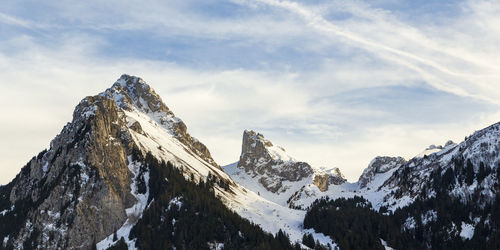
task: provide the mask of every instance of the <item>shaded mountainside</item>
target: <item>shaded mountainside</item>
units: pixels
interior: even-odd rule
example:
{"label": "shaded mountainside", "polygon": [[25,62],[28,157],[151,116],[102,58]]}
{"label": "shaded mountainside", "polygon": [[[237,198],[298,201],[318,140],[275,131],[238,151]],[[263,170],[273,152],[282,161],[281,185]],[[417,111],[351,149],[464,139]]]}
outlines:
{"label": "shaded mountainside", "polygon": [[[62,131],[51,143],[51,149],[44,151],[30,161],[7,187],[2,188],[3,202],[8,204],[9,208],[3,211],[0,217],[0,236],[3,240],[4,246],[31,248],[30,246],[37,246],[43,248],[54,248],[81,247],[90,245],[93,239],[104,238],[124,222],[126,217],[125,208],[132,206],[134,202],[130,187],[132,175],[128,169],[126,156],[131,148],[128,131],[122,131],[123,123],[118,116],[116,104],[108,99],[98,96],[85,98],[75,109],[72,123],[66,125]],[[99,226],[95,221],[103,221]],[[84,232],[87,237],[82,237]]]}

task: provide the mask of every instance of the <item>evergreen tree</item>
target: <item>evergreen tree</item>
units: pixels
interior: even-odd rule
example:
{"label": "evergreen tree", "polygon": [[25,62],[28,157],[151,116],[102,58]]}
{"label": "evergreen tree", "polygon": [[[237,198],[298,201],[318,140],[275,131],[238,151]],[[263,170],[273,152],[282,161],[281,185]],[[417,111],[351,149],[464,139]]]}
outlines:
{"label": "evergreen tree", "polygon": [[308,247],[312,249],[316,248],[315,247],[315,241],[312,235],[313,234],[306,233],[305,235],[304,233],[302,240],[302,244],[303,244]]}

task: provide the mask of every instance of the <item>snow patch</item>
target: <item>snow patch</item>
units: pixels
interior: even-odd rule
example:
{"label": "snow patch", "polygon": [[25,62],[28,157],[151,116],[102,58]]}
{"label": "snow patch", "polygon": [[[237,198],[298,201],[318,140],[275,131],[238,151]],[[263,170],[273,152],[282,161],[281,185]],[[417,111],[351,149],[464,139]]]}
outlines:
{"label": "snow patch", "polygon": [[212,242],[208,242],[209,249],[214,250],[220,250],[224,249],[224,243]]}
{"label": "snow patch", "polygon": [[416,225],[416,221],[415,221],[414,217],[408,217],[403,225],[404,228],[408,230],[410,230],[415,229]]}
{"label": "snow patch", "polygon": [[9,239],[9,235],[5,237],[4,236],[3,243],[4,248],[7,244]]}
{"label": "snow patch", "polygon": [[423,215],[422,216],[422,223],[425,225],[430,222],[437,220],[437,212],[433,210],[429,210]]}
{"label": "snow patch", "polygon": [[183,204],[181,200],[183,198],[181,197],[176,197],[171,200],[170,201],[167,209],[170,210],[172,205],[174,205],[179,209],[181,208]]}
{"label": "snow patch", "polygon": [[44,175],[47,173],[48,169],[48,160],[42,167],[42,168]]}
{"label": "snow patch", "polygon": [[464,240],[468,240],[472,239],[473,235],[474,235],[475,227],[474,225],[465,223],[466,222],[462,222],[461,227],[460,237]]}
{"label": "snow patch", "polygon": [[384,246],[385,250],[394,250],[394,248],[389,247],[387,243],[387,242],[382,239],[380,239],[382,245]]}

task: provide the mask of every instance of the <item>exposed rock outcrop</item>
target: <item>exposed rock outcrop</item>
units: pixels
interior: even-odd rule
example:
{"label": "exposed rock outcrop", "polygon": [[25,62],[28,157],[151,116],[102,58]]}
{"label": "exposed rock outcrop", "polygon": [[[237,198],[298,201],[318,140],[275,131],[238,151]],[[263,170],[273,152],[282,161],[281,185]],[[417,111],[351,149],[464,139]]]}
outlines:
{"label": "exposed rock outcrop", "polygon": [[269,140],[265,139],[263,135],[252,131],[245,130],[243,134],[243,139],[242,152],[237,167],[245,170],[245,172],[253,176],[259,176],[259,182],[269,191],[276,193],[282,192],[287,188],[283,186],[283,181],[289,181],[293,182],[312,177],[314,171],[308,163],[297,161],[288,155],[283,148],[272,144]]}
{"label": "exposed rock outcrop", "polygon": [[131,149],[130,141],[128,137],[127,130],[123,130],[124,124],[120,118],[115,101],[99,96],[85,98],[77,107],[73,115],[73,119],[51,143],[51,148],[30,161],[16,178],[10,194],[10,203],[15,204],[31,204],[29,206],[21,208],[25,213],[26,226],[20,229],[16,236],[10,238],[14,246],[22,246],[26,239],[32,237],[39,247],[52,249],[79,246],[88,246],[95,240],[102,239],[121,226],[126,219],[125,209],[133,205],[134,199],[130,192],[131,176],[128,168],[127,155]]}
{"label": "exposed rock outcrop", "polygon": [[339,168],[334,168],[326,172],[322,172],[318,173],[315,174],[313,184],[318,187],[320,191],[324,192],[328,190],[329,185],[340,185],[346,182],[347,181],[342,173],[341,173]]}
{"label": "exposed rock outcrop", "polygon": [[314,179],[313,184],[317,186],[320,190],[320,191],[324,192],[329,189],[328,188],[329,181],[328,176],[326,173],[321,173],[323,174],[318,174],[314,176]]}

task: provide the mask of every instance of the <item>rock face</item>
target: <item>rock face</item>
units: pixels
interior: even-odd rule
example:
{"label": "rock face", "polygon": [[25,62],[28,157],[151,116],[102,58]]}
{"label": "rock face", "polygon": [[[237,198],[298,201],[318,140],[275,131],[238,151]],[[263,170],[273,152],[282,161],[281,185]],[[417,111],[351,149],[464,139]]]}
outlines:
{"label": "rock face", "polygon": [[[184,154],[208,169],[213,169],[216,177],[221,171],[204,145],[187,133],[186,125],[170,111],[157,94],[140,78],[122,75],[113,86],[101,94],[83,99],[75,109],[72,122],[67,124],[51,143],[50,148],[32,159],[28,163],[10,184],[0,188],[0,225],[9,219],[17,223],[7,230],[0,226],[0,247],[21,248],[66,249],[88,249],[94,244],[107,237],[124,225],[125,221],[133,221],[140,211],[126,211],[138,202],[137,196],[145,193],[144,181],[148,179],[147,172],[140,170],[140,166],[134,167],[129,156],[134,152],[145,154],[148,150],[146,143],[155,140],[143,130],[142,124],[131,118],[131,113],[146,117],[152,126],[162,126],[173,136],[172,143],[182,150]],[[209,172],[199,170],[196,174],[205,175]],[[142,135],[143,141],[137,140]]]}
{"label": "rock face", "polygon": [[[327,172],[315,172],[311,166],[307,163],[296,160],[287,154],[284,148],[274,145],[261,134],[254,131],[244,130],[243,137],[242,152],[237,167],[243,170],[253,178],[259,179],[257,180],[266,190],[277,194],[285,192],[290,188],[295,185],[290,183],[303,182],[299,188],[303,185],[309,184],[313,184],[319,187],[323,191],[328,190],[328,185],[332,184],[339,185],[346,181],[338,168],[335,168]],[[283,185],[286,181],[289,185]]]}
{"label": "rock face", "polygon": [[311,178],[314,172],[310,165],[304,162],[300,162],[287,155],[284,149],[278,146],[274,146],[270,141],[265,139],[263,135],[252,131],[245,130],[243,134],[243,139],[242,152],[237,167],[242,169],[248,174],[255,176],[259,176],[259,182],[269,191],[276,193],[283,192],[283,181],[289,181],[294,182],[299,181],[305,178]]}
{"label": "rock face", "polygon": [[[73,119],[51,143],[50,149],[41,153],[27,164],[13,182],[9,200],[14,206],[13,212],[26,213],[20,220],[25,220],[26,226],[13,233],[8,242],[18,248],[29,238],[34,237],[34,241],[40,248],[65,248],[71,246],[88,246],[95,240],[103,238],[121,226],[126,218],[125,208],[132,206],[134,199],[130,192],[131,176],[128,170],[127,154],[131,149],[128,133],[121,129],[124,125],[119,117],[115,102],[100,96],[86,98],[77,106],[73,115]],[[88,232],[86,236],[82,238],[82,232]],[[100,220],[104,223],[94,223]]]}
{"label": "rock face", "polygon": [[345,176],[342,174],[339,168],[334,168],[328,171],[328,183],[331,184],[336,185],[340,185],[346,182]]}
{"label": "rock face", "polygon": [[404,158],[400,157],[379,156],[372,160],[368,167],[364,170],[358,181],[361,188],[365,188],[367,184],[372,181],[377,174],[385,173],[393,169],[398,168],[406,162]]}
{"label": "rock face", "polygon": [[313,184],[319,188],[322,192],[326,192],[324,191],[328,190],[328,175],[324,173],[320,174],[318,174],[314,176],[314,179]]}
{"label": "rock face", "polygon": [[324,192],[328,190],[329,185],[340,185],[346,182],[347,181],[341,172],[339,168],[333,168],[332,170],[328,171],[328,173],[324,172],[318,173],[315,174],[313,184],[318,187],[320,191]]}

